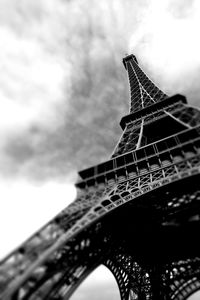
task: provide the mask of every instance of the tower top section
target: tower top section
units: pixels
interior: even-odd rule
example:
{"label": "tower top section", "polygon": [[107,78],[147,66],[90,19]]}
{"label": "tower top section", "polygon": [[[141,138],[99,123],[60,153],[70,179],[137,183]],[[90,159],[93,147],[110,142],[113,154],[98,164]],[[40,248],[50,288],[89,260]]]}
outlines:
{"label": "tower top section", "polygon": [[123,63],[128,74],[128,76],[130,87],[130,95],[131,99],[130,108],[130,113],[134,113],[143,109],[151,105],[163,100],[167,98],[167,95],[158,88],[149,78],[143,71],[138,64],[138,62],[136,58],[133,54],[130,54],[123,58]]}
{"label": "tower top section", "polygon": [[126,70],[127,68],[127,67],[126,63],[131,60],[137,61],[135,62],[138,63],[138,62],[135,55],[131,54],[129,55],[127,55],[127,56],[123,58],[123,63],[125,67]]}

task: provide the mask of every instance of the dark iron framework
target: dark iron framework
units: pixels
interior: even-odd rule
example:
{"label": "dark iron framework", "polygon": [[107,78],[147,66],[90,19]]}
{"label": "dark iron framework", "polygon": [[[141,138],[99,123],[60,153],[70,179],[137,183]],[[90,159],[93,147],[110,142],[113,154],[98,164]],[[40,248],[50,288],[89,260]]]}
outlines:
{"label": "dark iron framework", "polygon": [[200,110],[188,105],[185,97],[178,95],[169,98],[146,76],[139,66],[135,56],[129,55],[122,60],[129,76],[131,98],[130,113],[121,120],[120,124],[123,130],[123,134],[110,160],[95,166],[79,172],[80,180],[77,184],[78,194],[77,199],[46,225],[0,263],[0,299],[12,300],[68,299],[86,277],[99,265],[103,264],[109,268],[114,275],[118,284],[122,300],[138,299],[143,300],[180,300],[187,299],[189,295],[200,289],[200,252],[198,240],[200,225],[200,191],[199,187],[200,159]]}

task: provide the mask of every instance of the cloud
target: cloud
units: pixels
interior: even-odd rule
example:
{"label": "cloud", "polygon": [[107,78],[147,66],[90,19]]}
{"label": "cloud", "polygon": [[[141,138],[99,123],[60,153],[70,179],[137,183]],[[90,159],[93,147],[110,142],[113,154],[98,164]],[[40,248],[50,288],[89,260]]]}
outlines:
{"label": "cloud", "polygon": [[[56,6],[53,1],[24,1],[20,2],[14,1],[0,2],[0,14],[2,14],[0,32],[0,45],[1,49],[0,56],[2,63],[0,78],[0,83],[1,87],[0,92],[1,101],[0,118],[0,147],[1,155],[0,162],[2,175],[9,176],[37,177],[36,173],[40,173],[39,180],[42,180],[42,173],[47,174],[49,168],[41,172],[34,170],[38,160],[34,158],[39,156],[38,152],[42,153],[42,149],[35,149],[45,138],[47,133],[55,130],[65,123],[66,111],[69,111],[69,102],[71,90],[71,65],[70,60],[66,58],[66,32],[64,24],[66,9],[62,1],[58,0]],[[30,165],[33,166],[33,171],[23,171],[31,169]],[[40,158],[39,166],[44,165]]]}
{"label": "cloud", "polygon": [[54,36],[55,24],[59,17],[59,13],[55,10],[48,14],[46,10],[50,5],[43,6],[38,4],[37,11],[41,10],[42,19],[38,18],[38,15],[32,10],[34,6],[32,1],[21,3],[15,2],[11,9],[9,0],[7,4],[2,5],[6,14],[6,19],[1,20],[0,38],[2,68],[1,77],[1,98],[0,125],[12,131],[14,126],[18,126],[18,130],[22,126],[27,126],[31,123],[36,122],[43,125],[50,126],[59,122],[58,117],[54,115],[57,111],[56,108],[65,101],[67,104],[69,98],[70,84],[70,65],[66,59],[64,54],[63,47],[58,48],[58,42],[66,37],[62,31],[58,31],[55,40]]}
{"label": "cloud", "polygon": [[[132,52],[135,49],[136,56],[138,54],[142,65],[146,66],[147,70],[147,73],[152,74],[158,84],[170,94],[178,93],[179,92],[188,95],[189,98],[192,92],[192,101],[198,103],[198,95],[200,91],[196,84],[197,76],[199,76],[200,63],[200,59],[198,54],[200,50],[200,40],[198,37],[198,29],[200,25],[200,21],[199,17],[200,13],[200,8],[199,1],[195,0],[191,2],[185,1],[151,1],[149,2],[142,19],[140,26],[132,36],[129,46]],[[194,94],[194,88],[195,90],[195,99]]]}
{"label": "cloud", "polygon": [[[8,174],[10,169],[13,176],[19,162],[23,167],[23,156],[26,163],[29,158],[31,161],[35,153],[35,145],[39,143],[45,136],[44,132],[48,132],[57,128],[66,121],[64,111],[68,111],[68,106],[71,88],[71,64],[66,58],[65,48],[66,36],[65,28],[63,22],[65,17],[63,8],[62,1],[58,1],[56,6],[52,1],[24,1],[20,2],[14,1],[8,1],[0,4],[1,8],[0,47],[1,47],[0,58],[2,62],[2,71],[0,77],[0,82],[1,86],[0,93],[1,100],[0,119],[0,135],[1,139],[0,143],[2,174]],[[17,155],[20,147],[21,152],[18,157]],[[6,153],[7,148],[13,148]]]}
{"label": "cloud", "polygon": [[55,122],[54,117],[56,105],[58,106],[63,99],[64,79],[66,80],[69,70],[65,61],[62,66],[62,61],[58,62],[53,56],[47,53],[42,48],[39,42],[20,39],[11,31],[4,28],[0,30],[1,39],[0,44],[2,50],[1,53],[1,58],[3,62],[3,74],[1,74],[1,83],[2,87],[1,92],[1,104],[2,108],[0,118],[1,126],[12,131],[13,127],[18,126],[19,128],[30,124],[36,121],[42,125],[52,126]]}

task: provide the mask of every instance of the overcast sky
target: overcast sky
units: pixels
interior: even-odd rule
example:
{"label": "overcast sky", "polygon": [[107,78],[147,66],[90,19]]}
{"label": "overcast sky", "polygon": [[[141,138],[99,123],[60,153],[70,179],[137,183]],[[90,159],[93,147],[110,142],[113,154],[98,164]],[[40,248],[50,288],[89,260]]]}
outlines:
{"label": "overcast sky", "polygon": [[135,53],[140,64],[158,86],[170,95],[177,93],[182,93],[187,96],[190,103],[199,106],[200,44],[199,32],[200,24],[200,2],[196,0],[178,0],[172,1],[148,0],[95,0],[91,1],[72,0],[0,0],[0,183],[0,226],[1,248],[0,256],[4,255],[52,217],[75,198],[74,184],[78,170],[108,159],[121,133],[118,123],[122,115],[128,113],[128,82],[121,60],[126,53]]}

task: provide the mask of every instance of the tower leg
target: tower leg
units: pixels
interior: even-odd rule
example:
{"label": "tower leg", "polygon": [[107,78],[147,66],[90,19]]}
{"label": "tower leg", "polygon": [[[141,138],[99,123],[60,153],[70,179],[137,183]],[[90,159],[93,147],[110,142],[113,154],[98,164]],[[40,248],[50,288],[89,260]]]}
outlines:
{"label": "tower leg", "polygon": [[151,268],[150,277],[151,283],[152,299],[153,300],[165,300],[167,299],[165,294],[164,292],[164,288],[163,275],[161,269],[159,265],[156,265]]}

